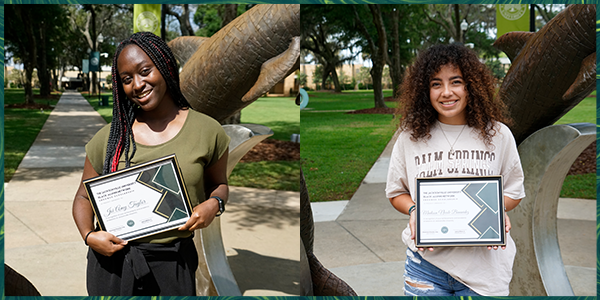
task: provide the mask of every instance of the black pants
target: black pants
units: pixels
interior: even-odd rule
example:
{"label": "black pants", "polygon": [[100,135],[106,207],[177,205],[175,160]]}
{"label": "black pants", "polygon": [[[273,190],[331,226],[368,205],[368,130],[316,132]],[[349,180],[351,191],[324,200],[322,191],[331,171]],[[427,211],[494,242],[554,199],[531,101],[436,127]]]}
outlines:
{"label": "black pants", "polygon": [[87,289],[90,296],[196,296],[195,281],[195,272],[198,266],[198,257],[192,237],[180,239],[168,244],[135,243],[131,242],[123,249],[110,257],[101,255],[90,248],[88,252],[87,283]]}

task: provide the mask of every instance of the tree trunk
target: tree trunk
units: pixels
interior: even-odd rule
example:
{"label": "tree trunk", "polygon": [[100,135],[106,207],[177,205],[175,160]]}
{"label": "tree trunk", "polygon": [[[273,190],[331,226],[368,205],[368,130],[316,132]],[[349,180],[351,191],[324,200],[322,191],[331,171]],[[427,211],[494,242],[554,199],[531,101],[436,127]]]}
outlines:
{"label": "tree trunk", "polygon": [[52,83],[51,90],[58,90],[58,80],[56,70],[56,68],[53,68],[52,71]]}
{"label": "tree trunk", "polygon": [[372,68],[370,72],[373,82],[374,98],[374,103],[376,108],[383,108],[387,106],[384,101],[383,93],[382,88],[382,82],[383,64],[374,62]]}
{"label": "tree trunk", "polygon": [[192,27],[189,21],[189,15],[190,13],[189,8],[189,4],[184,4],[183,7],[183,11],[181,15],[178,14],[172,10],[171,11],[171,6],[174,6],[172,5],[167,5],[169,4],[163,6],[167,9],[165,9],[165,13],[173,16],[177,18],[178,19],[182,36],[193,36],[194,32]]}
{"label": "tree trunk", "polygon": [[330,65],[325,71],[331,78],[334,85],[335,92],[337,93],[341,93],[341,87],[337,73],[337,72],[334,66]]}
{"label": "tree trunk", "polygon": [[36,49],[37,48],[32,21],[33,21],[29,10],[24,8],[17,5],[17,13],[20,14],[21,20],[25,29],[27,33],[27,39],[31,49],[25,49],[27,54],[22,59],[25,71],[25,81],[24,85],[25,95],[25,104],[35,104],[32,92],[32,81],[33,71],[37,54]]}
{"label": "tree trunk", "polygon": [[390,58],[388,63],[390,70],[390,74],[392,81],[393,96],[398,97],[400,93],[399,89],[402,79],[402,74],[403,72],[401,64],[400,49],[399,25],[400,18],[399,13],[400,9],[396,9],[391,12],[392,26],[391,40],[392,46],[392,54]]}
{"label": "tree trunk", "polygon": [[374,98],[374,103],[376,108],[387,107],[383,99],[382,82],[382,76],[384,65],[387,60],[387,52],[388,48],[386,32],[383,22],[380,6],[376,4],[369,5],[378,35],[377,45],[374,49],[372,57],[373,66],[370,73],[373,80]]}
{"label": "tree trunk", "polygon": [[225,4],[224,7],[224,12],[222,18],[222,22],[221,27],[223,27],[232,21],[237,17],[237,12],[238,4]]}
{"label": "tree trunk", "polygon": [[462,31],[460,25],[460,13],[459,4],[454,4],[455,23],[456,33],[457,38],[456,42],[463,43],[464,43],[464,39],[462,35]]}
{"label": "tree trunk", "polygon": [[91,72],[92,76],[90,84],[90,95],[94,95],[97,94],[98,90],[97,92],[97,72]]}
{"label": "tree trunk", "polygon": [[47,69],[47,60],[46,37],[46,27],[42,21],[39,31],[39,41],[38,45],[39,49],[37,57],[37,62],[38,70],[37,74],[40,82],[40,97],[48,97],[50,94],[50,81],[49,72]]}

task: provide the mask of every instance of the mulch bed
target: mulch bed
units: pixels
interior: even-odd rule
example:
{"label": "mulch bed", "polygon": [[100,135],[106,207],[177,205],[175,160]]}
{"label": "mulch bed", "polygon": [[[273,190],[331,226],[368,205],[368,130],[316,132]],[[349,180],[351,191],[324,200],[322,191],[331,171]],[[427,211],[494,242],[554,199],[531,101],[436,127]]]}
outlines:
{"label": "mulch bed", "polygon": [[357,110],[347,112],[347,114],[394,114],[396,110],[395,108],[391,108],[387,107],[389,108],[373,108]]}
{"label": "mulch bed", "polygon": [[248,162],[271,161],[296,161],[300,160],[300,144],[289,141],[283,141],[270,139],[266,139],[252,148],[247,154],[243,156],[240,162]]}
{"label": "mulch bed", "polygon": [[568,175],[576,175],[583,174],[596,173],[596,141],[592,142],[579,156],[575,161],[569,170]]}
{"label": "mulch bed", "polygon": [[54,107],[44,104],[37,104],[39,103],[31,104],[20,103],[16,104],[8,104],[3,106],[6,108],[16,108],[23,109],[21,108],[30,109],[51,109]]}

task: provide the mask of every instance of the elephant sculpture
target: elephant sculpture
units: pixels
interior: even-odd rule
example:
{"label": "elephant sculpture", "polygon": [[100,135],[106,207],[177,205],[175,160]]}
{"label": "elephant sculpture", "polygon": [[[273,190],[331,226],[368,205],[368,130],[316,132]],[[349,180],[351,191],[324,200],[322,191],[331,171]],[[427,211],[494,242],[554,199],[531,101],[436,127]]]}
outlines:
{"label": "elephant sculpture", "polygon": [[182,67],[180,75],[182,92],[193,108],[221,121],[236,113],[266,93],[277,83],[299,68],[300,44],[300,5],[296,4],[257,5],[228,24],[210,38],[198,37],[180,37],[168,43]]}
{"label": "elephant sculpture", "polygon": [[595,87],[596,61],[596,5],[569,5],[537,32],[510,32],[500,37],[493,45],[506,53],[511,60],[512,64],[502,83],[499,94],[508,108],[514,124],[510,127],[518,144],[534,132],[546,126],[553,124],[593,91]]}
{"label": "elephant sculpture", "polygon": [[570,167],[582,151],[595,140],[595,125],[586,123],[563,125],[552,125],[594,90],[596,79],[596,5],[570,5],[536,33],[524,32],[511,32],[500,37],[493,45],[505,52],[513,63],[500,88],[499,95],[507,106],[513,123],[510,127],[516,139],[525,175],[525,188],[527,196],[518,207],[509,213],[513,226],[512,235],[518,248],[510,287],[511,295],[528,296],[570,296],[574,294],[567,277],[560,253],[557,236],[557,210],[560,190]]}
{"label": "elephant sculpture", "polygon": [[[193,108],[210,116],[219,121],[223,121],[268,92],[273,86],[298,69],[300,52],[299,41],[300,6],[296,4],[280,5],[257,5],[228,24],[211,37],[178,37],[168,44],[182,67],[180,74],[180,84],[182,92]],[[197,292],[202,295],[241,296],[239,288],[229,266],[223,245],[219,220],[215,219],[211,224],[194,237],[200,259],[199,267],[196,273],[197,283]],[[224,125],[225,131],[232,137],[227,172],[228,176],[238,161],[252,147],[274,133],[269,129],[263,126],[247,124],[242,126],[238,125]]]}

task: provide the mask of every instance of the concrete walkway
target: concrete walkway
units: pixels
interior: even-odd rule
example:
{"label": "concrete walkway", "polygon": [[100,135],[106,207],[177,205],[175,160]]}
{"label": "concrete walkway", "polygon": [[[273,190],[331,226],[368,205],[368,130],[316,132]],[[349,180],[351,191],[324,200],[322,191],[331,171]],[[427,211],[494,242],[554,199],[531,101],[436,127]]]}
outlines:
{"label": "concrete walkway", "polygon": [[[391,151],[395,140],[391,140],[388,144],[353,196],[350,201],[321,202],[311,203],[315,224],[314,253],[323,265],[345,281],[361,296],[403,296],[403,277],[406,246],[401,241],[401,233],[408,222],[408,216],[397,212],[391,205],[384,192]],[[558,210],[558,233],[563,261],[572,287],[576,296],[596,296],[596,200],[560,199]]]}
{"label": "concrete walkway", "polygon": [[[20,165],[11,181],[5,185],[4,211],[5,229],[5,263],[30,280],[43,296],[87,296],[85,285],[86,248],[77,230],[71,214],[72,201],[80,183],[85,155],[84,145],[106,123],[79,93],[66,91],[63,95]],[[230,191],[230,202],[222,219],[223,238],[232,270],[243,295],[275,296],[299,294],[299,193],[232,187]]]}

